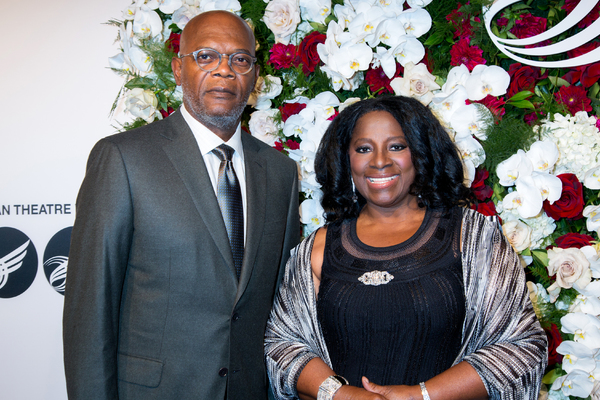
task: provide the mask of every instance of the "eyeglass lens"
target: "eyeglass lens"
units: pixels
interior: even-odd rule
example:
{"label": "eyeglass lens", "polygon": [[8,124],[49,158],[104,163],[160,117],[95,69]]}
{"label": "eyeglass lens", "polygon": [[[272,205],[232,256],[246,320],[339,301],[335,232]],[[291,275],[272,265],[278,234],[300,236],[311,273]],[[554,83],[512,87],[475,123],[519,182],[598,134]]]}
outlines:
{"label": "eyeglass lens", "polygon": [[[196,61],[199,67],[204,70],[209,72],[215,70],[220,65],[221,59],[221,55],[216,51],[208,49],[202,49],[196,55]],[[253,65],[253,60],[250,55],[242,53],[235,53],[228,56],[228,64],[236,73],[244,74],[250,71]]]}

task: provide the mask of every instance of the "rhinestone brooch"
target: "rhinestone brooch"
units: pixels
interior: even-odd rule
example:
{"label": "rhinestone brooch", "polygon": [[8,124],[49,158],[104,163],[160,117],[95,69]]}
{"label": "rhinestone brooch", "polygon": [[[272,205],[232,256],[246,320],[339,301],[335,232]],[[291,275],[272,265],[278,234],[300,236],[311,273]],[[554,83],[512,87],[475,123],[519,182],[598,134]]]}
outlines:
{"label": "rhinestone brooch", "polygon": [[378,286],[380,285],[389,283],[395,277],[386,271],[379,271],[375,270],[375,271],[366,272],[357,279],[366,285]]}

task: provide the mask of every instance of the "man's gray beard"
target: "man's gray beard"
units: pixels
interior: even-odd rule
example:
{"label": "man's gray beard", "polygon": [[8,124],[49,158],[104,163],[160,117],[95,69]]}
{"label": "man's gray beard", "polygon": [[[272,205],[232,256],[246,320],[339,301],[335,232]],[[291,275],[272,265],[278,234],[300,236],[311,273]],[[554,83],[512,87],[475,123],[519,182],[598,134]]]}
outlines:
{"label": "man's gray beard", "polygon": [[228,112],[221,115],[211,115],[206,113],[205,108],[196,103],[193,102],[188,91],[184,91],[183,97],[187,105],[188,105],[192,108],[191,112],[194,117],[198,118],[201,123],[205,125],[215,126],[224,131],[234,132],[236,129],[242,114],[246,106],[250,93],[248,92],[243,102],[238,104]]}

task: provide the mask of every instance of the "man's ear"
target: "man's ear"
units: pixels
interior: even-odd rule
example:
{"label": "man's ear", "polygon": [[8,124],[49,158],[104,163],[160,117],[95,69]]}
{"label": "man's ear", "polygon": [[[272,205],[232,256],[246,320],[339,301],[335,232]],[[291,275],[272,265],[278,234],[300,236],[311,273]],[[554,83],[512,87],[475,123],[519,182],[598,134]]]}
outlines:
{"label": "man's ear", "polygon": [[176,84],[180,86],[181,84],[181,77],[182,59],[178,57],[173,57],[171,63],[172,69]]}

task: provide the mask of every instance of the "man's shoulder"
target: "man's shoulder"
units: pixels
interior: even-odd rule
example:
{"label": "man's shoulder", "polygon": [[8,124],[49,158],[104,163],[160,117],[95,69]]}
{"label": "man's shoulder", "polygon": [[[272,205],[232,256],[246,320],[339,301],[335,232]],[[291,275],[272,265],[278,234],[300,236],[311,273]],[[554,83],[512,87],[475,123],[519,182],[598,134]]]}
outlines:
{"label": "man's shoulder", "polygon": [[259,155],[269,160],[269,162],[273,162],[289,168],[297,168],[295,162],[290,158],[284,154],[274,148],[270,146],[248,133],[242,133],[243,137],[244,146],[248,146],[256,150]]}
{"label": "man's shoulder", "polygon": [[173,135],[174,130],[181,129],[181,123],[186,124],[178,111],[163,119],[152,122],[146,125],[129,130],[121,132],[106,137],[100,140],[117,144],[139,143],[151,141],[156,138],[161,137],[167,138]]}

